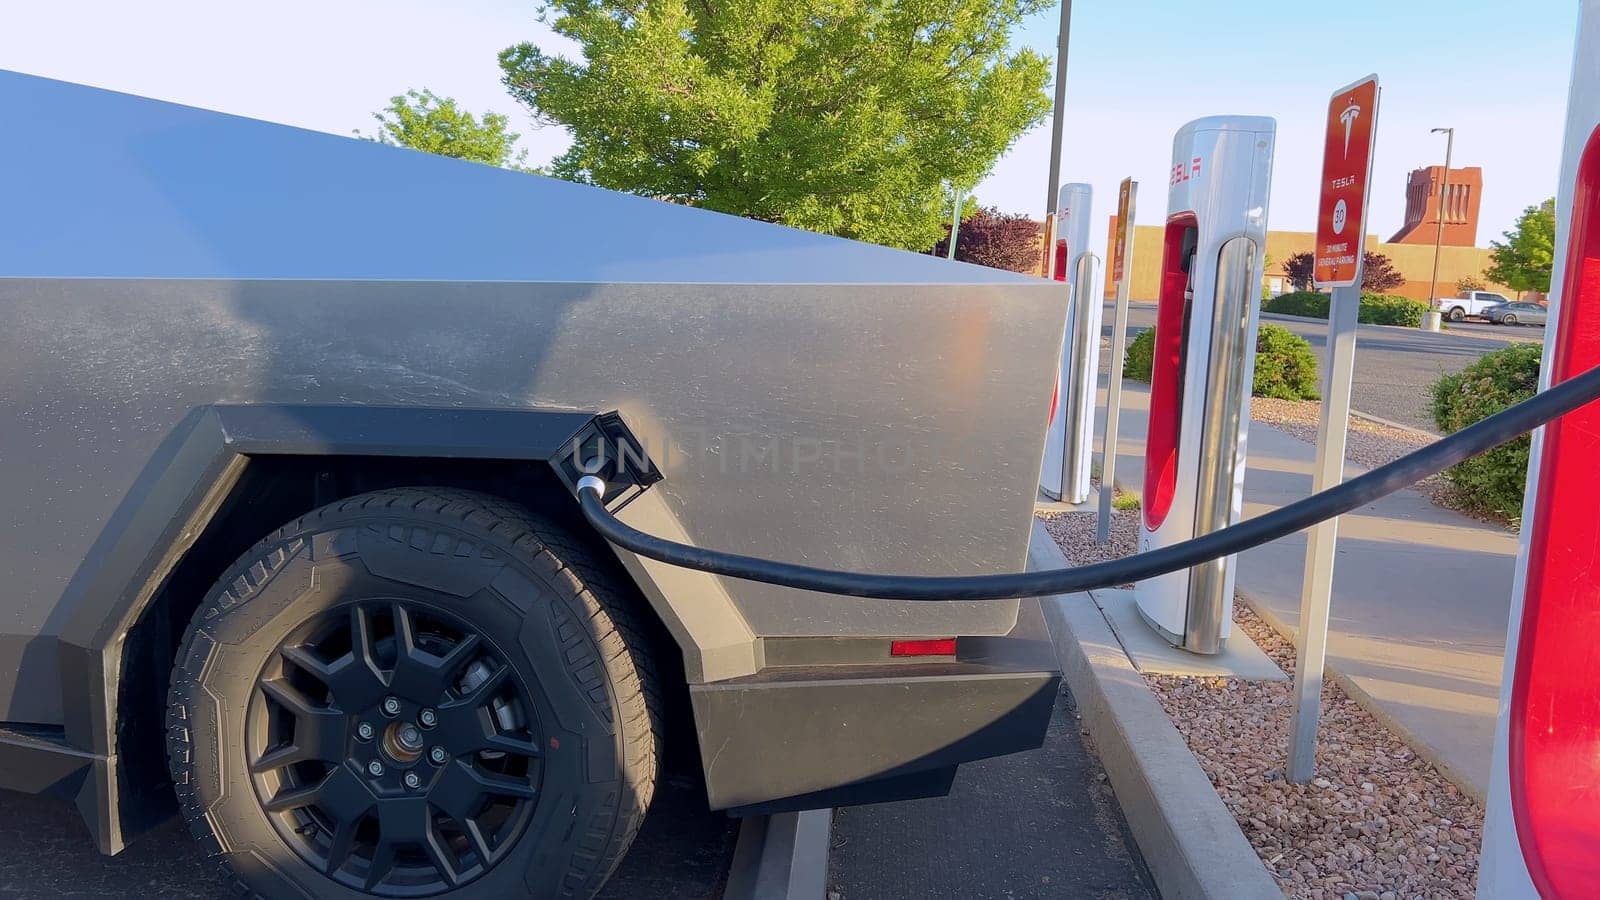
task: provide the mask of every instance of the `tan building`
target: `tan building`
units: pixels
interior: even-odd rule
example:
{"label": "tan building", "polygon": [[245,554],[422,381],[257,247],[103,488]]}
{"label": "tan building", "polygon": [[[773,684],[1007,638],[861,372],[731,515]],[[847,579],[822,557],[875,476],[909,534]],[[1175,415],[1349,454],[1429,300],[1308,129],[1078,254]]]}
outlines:
{"label": "tan building", "polygon": [[[1365,249],[1387,256],[1406,279],[1404,286],[1385,292],[1426,301],[1429,297],[1440,211],[1440,189],[1445,167],[1435,166],[1413,170],[1407,179],[1405,223],[1389,242],[1381,242],[1375,233],[1367,235]],[[1515,297],[1515,291],[1487,280],[1483,274],[1491,262],[1489,249],[1475,247],[1482,190],[1482,171],[1480,167],[1450,168],[1444,192],[1444,218],[1443,245],[1439,254],[1437,297],[1456,297],[1458,280],[1469,277],[1485,282],[1487,288]],[[1162,226],[1136,226],[1130,296],[1138,300],[1157,297],[1163,232]],[[1314,232],[1268,231],[1264,287],[1274,295],[1294,290],[1283,271],[1283,263],[1295,254],[1313,250]],[[1106,257],[1110,259],[1117,221],[1112,215]],[[1106,297],[1114,296],[1114,286],[1107,280]]]}
{"label": "tan building", "polygon": [[[1407,280],[1405,285],[1387,292],[1420,300],[1428,300],[1434,253],[1432,244],[1398,244],[1381,242],[1376,234],[1368,234],[1365,249],[1386,255]],[[1136,226],[1131,271],[1130,296],[1135,299],[1152,300],[1157,297],[1163,238],[1163,226]],[[1490,250],[1476,247],[1445,246],[1440,251],[1438,293],[1442,297],[1456,296],[1456,281],[1469,276],[1485,281],[1489,289],[1501,291],[1514,298],[1515,293],[1484,278],[1483,273],[1490,263]],[[1285,260],[1297,253],[1310,251],[1315,243],[1313,232],[1268,231],[1264,286],[1274,294],[1293,291],[1281,268]],[[1106,297],[1114,297],[1114,286],[1107,280]],[[1111,216],[1110,235],[1116,235],[1116,216]],[[1106,259],[1112,254],[1108,239]]]}

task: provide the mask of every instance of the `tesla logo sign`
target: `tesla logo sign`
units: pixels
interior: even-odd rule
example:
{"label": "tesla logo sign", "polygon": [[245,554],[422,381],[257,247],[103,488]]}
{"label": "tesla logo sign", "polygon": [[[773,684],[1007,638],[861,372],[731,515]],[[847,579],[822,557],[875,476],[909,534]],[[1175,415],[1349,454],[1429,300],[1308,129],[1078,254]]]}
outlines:
{"label": "tesla logo sign", "polygon": [[1346,107],[1339,117],[1344,126],[1344,156],[1348,159],[1352,126],[1359,117],[1361,112],[1361,106],[1352,102],[1349,106]]}
{"label": "tesla logo sign", "polygon": [[1202,158],[1196,157],[1188,164],[1179,163],[1173,167],[1170,184],[1174,186],[1188,181],[1199,176],[1202,170]]}
{"label": "tesla logo sign", "polygon": [[1327,112],[1323,167],[1314,257],[1314,281],[1319,288],[1349,287],[1359,283],[1365,232],[1365,215],[1374,139],[1379,88],[1376,76],[1370,77],[1335,93],[1330,100]]}

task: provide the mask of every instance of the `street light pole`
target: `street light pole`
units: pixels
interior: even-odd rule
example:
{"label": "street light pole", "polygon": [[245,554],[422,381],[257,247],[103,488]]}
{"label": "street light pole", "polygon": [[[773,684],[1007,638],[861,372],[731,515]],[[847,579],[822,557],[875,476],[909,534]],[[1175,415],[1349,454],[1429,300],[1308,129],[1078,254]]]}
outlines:
{"label": "street light pole", "polygon": [[1046,208],[1047,217],[1054,214],[1057,210],[1060,176],[1064,121],[1063,111],[1066,92],[1066,81],[1072,0],[1061,0],[1061,6],[1052,123],[1052,138],[1049,165],[1049,181]]}
{"label": "street light pole", "polygon": [[1443,232],[1445,221],[1445,208],[1447,200],[1448,177],[1452,161],[1454,127],[1448,128],[1435,128],[1430,131],[1435,134],[1442,133],[1447,134],[1447,147],[1444,170],[1441,183],[1438,211],[1438,218],[1433,266],[1430,288],[1430,309],[1438,309],[1437,286]]}

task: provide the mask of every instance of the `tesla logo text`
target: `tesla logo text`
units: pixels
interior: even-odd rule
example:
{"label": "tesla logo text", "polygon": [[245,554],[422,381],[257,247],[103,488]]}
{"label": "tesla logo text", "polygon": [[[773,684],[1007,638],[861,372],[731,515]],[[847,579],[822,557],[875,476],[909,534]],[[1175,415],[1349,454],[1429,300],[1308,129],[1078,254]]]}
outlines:
{"label": "tesla logo text", "polygon": [[1173,167],[1170,184],[1174,186],[1199,176],[1202,169],[1202,158],[1196,157],[1187,165],[1180,163]]}

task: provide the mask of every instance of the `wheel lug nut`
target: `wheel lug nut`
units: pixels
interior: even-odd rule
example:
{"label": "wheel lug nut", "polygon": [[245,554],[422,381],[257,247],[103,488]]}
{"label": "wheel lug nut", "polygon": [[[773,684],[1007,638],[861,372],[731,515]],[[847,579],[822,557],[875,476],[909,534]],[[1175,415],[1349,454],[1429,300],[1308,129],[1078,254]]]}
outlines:
{"label": "wheel lug nut", "polygon": [[384,700],[382,706],[383,712],[388,716],[395,716],[399,714],[401,710],[401,706],[400,701],[396,698],[391,696]]}
{"label": "wheel lug nut", "polygon": [[358,737],[362,740],[372,740],[375,734],[374,728],[372,724],[367,722],[363,722],[358,725],[357,730]]}
{"label": "wheel lug nut", "polygon": [[421,780],[416,772],[407,772],[404,778],[404,782],[407,787],[413,789],[420,788]]}
{"label": "wheel lug nut", "polygon": [[377,760],[374,760],[368,763],[367,770],[373,776],[380,776],[384,773],[384,768],[381,762]]}
{"label": "wheel lug nut", "polygon": [[434,746],[430,752],[429,757],[432,762],[437,765],[442,765],[446,762],[448,755],[444,748],[440,746]]}
{"label": "wheel lug nut", "polygon": [[426,708],[419,712],[419,721],[422,726],[426,728],[433,728],[437,723],[437,715],[434,709]]}

